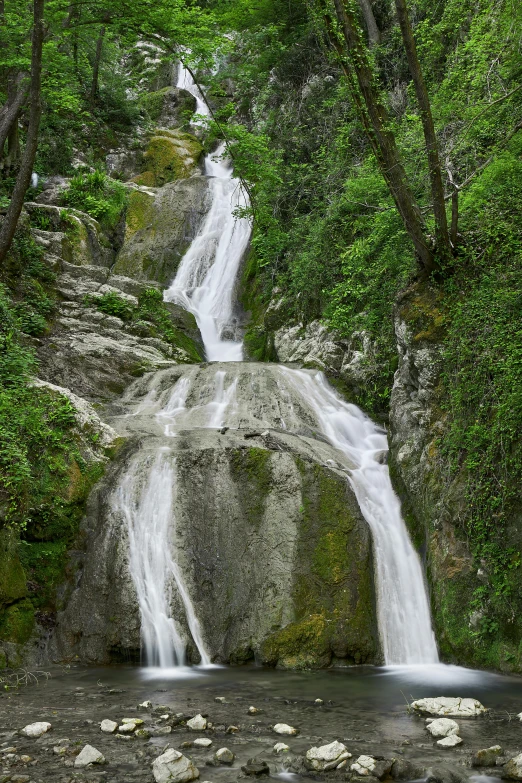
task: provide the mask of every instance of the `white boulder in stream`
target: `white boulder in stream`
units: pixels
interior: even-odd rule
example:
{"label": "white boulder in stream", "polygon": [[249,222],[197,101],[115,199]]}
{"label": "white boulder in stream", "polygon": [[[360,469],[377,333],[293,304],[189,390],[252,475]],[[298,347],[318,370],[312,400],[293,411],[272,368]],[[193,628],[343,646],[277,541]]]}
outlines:
{"label": "white boulder in stream", "polygon": [[351,765],[350,770],[361,776],[367,776],[372,775],[375,769],[376,765],[376,760],[370,756],[362,755],[357,758],[357,760]]}
{"label": "white boulder in stream", "polygon": [[102,753],[90,745],[85,745],[84,747],[74,761],[74,768],[81,768],[86,767],[91,764],[104,764],[105,759]]}
{"label": "white boulder in stream", "polygon": [[286,735],[290,735],[294,736],[298,734],[298,730],[293,727],[287,724],[279,723],[274,725],[273,729],[277,734]]}
{"label": "white boulder in stream", "polygon": [[438,697],[434,698],[426,698],[414,701],[410,705],[413,710],[422,714],[443,716],[460,717],[476,717],[484,714],[487,710],[478,700],[470,698],[446,697]]}
{"label": "white boulder in stream", "polygon": [[449,748],[454,747],[462,743],[462,738],[455,734],[452,734],[441,739],[437,741],[437,745],[444,748]]}
{"label": "white boulder in stream", "polygon": [[37,722],[35,723],[26,725],[21,731],[24,736],[32,738],[38,738],[51,729],[51,724],[47,722]]}
{"label": "white boulder in stream", "polygon": [[107,733],[114,733],[118,728],[118,723],[109,719],[104,719],[100,724],[100,728],[102,732]]}
{"label": "white boulder in stream", "polygon": [[199,771],[189,759],[179,752],[171,748],[155,760],[152,765],[154,778],[157,783],[187,783],[199,777]]}
{"label": "white boulder in stream", "polygon": [[515,780],[522,780],[522,752],[515,757],[511,759],[505,764],[503,768],[502,777]]}
{"label": "white boulder in stream", "polygon": [[310,769],[318,771],[327,771],[335,768],[345,760],[351,758],[351,755],[344,744],[337,741],[331,742],[333,743],[318,747],[314,747],[307,751],[306,756],[306,766]]}
{"label": "white boulder in stream", "polygon": [[451,719],[445,718],[431,720],[426,726],[427,731],[435,738],[443,738],[452,735],[458,735],[460,732],[459,726],[457,722]]}
{"label": "white boulder in stream", "polygon": [[207,725],[207,721],[200,713],[193,718],[187,721],[187,725],[191,730],[200,731],[206,729]]}

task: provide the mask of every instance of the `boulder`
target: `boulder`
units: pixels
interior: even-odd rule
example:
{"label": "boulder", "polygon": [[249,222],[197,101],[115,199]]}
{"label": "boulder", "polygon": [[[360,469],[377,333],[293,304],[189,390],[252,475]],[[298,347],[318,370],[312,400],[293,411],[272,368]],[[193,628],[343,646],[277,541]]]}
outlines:
{"label": "boulder", "polygon": [[479,750],[474,755],[471,762],[473,767],[491,767],[495,766],[497,758],[502,755],[503,751],[501,745],[495,745],[488,748]]}
{"label": "boulder", "polygon": [[101,752],[90,745],[85,745],[84,747],[74,761],[74,768],[81,768],[86,767],[91,764],[104,764],[105,759]]}
{"label": "boulder", "polygon": [[249,759],[247,764],[241,767],[242,772],[248,776],[254,776],[267,775],[270,773],[270,769],[266,761],[255,759],[257,758]]}
{"label": "boulder", "polygon": [[305,764],[310,770],[321,771],[327,771],[338,767],[338,765],[352,757],[344,744],[337,741],[331,742],[333,743],[318,747],[314,747],[307,751]]}
{"label": "boulder", "polygon": [[502,771],[502,777],[504,778],[516,780],[522,780],[522,752],[515,757],[511,759],[503,766]]}
{"label": "boulder", "polygon": [[290,752],[288,751],[290,750],[289,746],[284,743],[280,742],[282,743],[276,743],[273,748],[273,752],[277,754]]}
{"label": "boulder", "polygon": [[199,777],[199,771],[192,762],[182,754],[174,749],[170,748],[153,762],[152,767],[153,775],[156,783],[187,783]]}
{"label": "boulder", "polygon": [[207,719],[203,718],[201,714],[199,714],[187,721],[187,726],[192,730],[197,731],[201,731],[207,729]]}
{"label": "boulder", "polygon": [[100,724],[100,728],[102,732],[107,733],[113,733],[117,730],[118,726],[117,722],[113,721],[109,719],[104,719]]}
{"label": "boulder", "polygon": [[441,747],[446,748],[454,747],[462,743],[462,738],[455,734],[447,736],[442,739],[438,740],[436,744]]}
{"label": "boulder", "polygon": [[475,717],[483,714],[488,710],[478,701],[471,698],[445,697],[437,697],[435,698],[426,698],[414,701],[410,706],[413,710],[422,714],[459,717]]}
{"label": "boulder", "polygon": [[274,725],[273,729],[275,733],[283,735],[292,735],[294,736],[298,734],[298,730],[293,727],[283,723],[279,723]]}
{"label": "boulder", "polygon": [[194,740],[194,743],[193,743],[195,747],[199,747],[206,748],[211,746],[212,744],[212,740],[208,738],[199,738]]}
{"label": "boulder", "polygon": [[350,767],[351,771],[364,778],[370,777],[381,780],[389,776],[389,774],[392,768],[392,760],[376,759],[370,756],[360,755]]}
{"label": "boulder", "polygon": [[214,758],[217,763],[222,764],[231,765],[235,759],[235,755],[232,751],[225,747],[216,751]]}
{"label": "boulder", "polygon": [[176,130],[170,130],[158,128],[150,140],[148,148],[144,155],[144,171],[132,179],[136,184],[148,187],[161,187],[170,182],[187,178],[192,174],[200,159],[203,151],[201,143],[191,134]]}
{"label": "boulder", "polygon": [[458,723],[453,720],[446,718],[441,718],[430,721],[426,726],[427,731],[435,738],[447,737],[451,735],[458,735],[460,731]]}
{"label": "boulder", "polygon": [[35,723],[26,725],[21,731],[24,736],[32,738],[37,738],[41,736],[52,728],[51,724],[47,722],[35,722]]}

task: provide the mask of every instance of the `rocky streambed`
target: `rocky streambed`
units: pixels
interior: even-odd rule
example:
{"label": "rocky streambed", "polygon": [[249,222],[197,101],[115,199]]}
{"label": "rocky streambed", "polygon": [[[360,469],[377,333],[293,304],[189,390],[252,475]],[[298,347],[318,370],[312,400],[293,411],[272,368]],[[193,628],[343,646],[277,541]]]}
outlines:
{"label": "rocky streambed", "polygon": [[[49,679],[40,674],[38,684],[3,691],[0,700],[0,782],[5,783],[68,783],[75,781],[118,783],[149,783],[166,780],[191,780],[199,773],[199,780],[222,783],[257,777],[288,780],[361,781],[424,779],[439,783],[457,783],[473,778],[517,778],[517,766],[511,762],[522,750],[522,726],[518,713],[522,705],[522,681],[443,667],[419,679],[419,673],[358,668],[335,672],[281,672],[249,667],[178,670],[171,680],[159,671],[128,667],[98,669],[73,666],[51,670]],[[461,710],[426,713],[407,706],[413,697],[454,693],[458,682],[460,695],[475,694],[488,708],[487,712]],[[455,724],[437,728],[463,741],[439,745],[442,734],[426,728],[436,723]],[[24,728],[36,722],[44,725],[24,732]]]}

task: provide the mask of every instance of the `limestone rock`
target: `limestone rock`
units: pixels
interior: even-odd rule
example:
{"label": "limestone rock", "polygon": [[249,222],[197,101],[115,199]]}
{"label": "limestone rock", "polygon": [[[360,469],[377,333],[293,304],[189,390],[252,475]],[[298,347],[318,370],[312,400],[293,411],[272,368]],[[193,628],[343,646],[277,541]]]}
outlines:
{"label": "limestone rock", "polygon": [[450,734],[452,735],[447,736],[442,739],[438,740],[436,744],[441,747],[447,748],[454,747],[462,743],[462,738],[455,734]]}
{"label": "limestone rock", "polygon": [[276,743],[273,748],[273,752],[277,754],[284,753],[288,752],[290,750],[289,746],[284,743],[280,742],[282,743]]}
{"label": "limestone rock", "polygon": [[200,159],[203,151],[202,145],[193,135],[182,131],[157,128],[149,142],[148,148],[143,157],[144,161],[144,171],[132,179],[135,183],[149,187],[161,187],[170,182],[186,178],[192,174]]}
{"label": "limestone rock", "polygon": [[248,776],[254,776],[267,775],[271,772],[269,766],[266,761],[255,759],[257,758],[249,759],[247,764],[241,767],[242,772]]}
{"label": "limestone rock", "polygon": [[453,735],[458,735],[460,732],[459,726],[457,722],[447,718],[441,718],[429,722],[426,726],[427,731],[435,738],[446,737]]}
{"label": "limestone rock", "polygon": [[434,698],[426,698],[414,701],[410,705],[413,710],[422,714],[447,716],[462,717],[475,717],[486,713],[486,708],[478,701],[471,698],[443,697],[438,697]]}
{"label": "limestone rock", "polygon": [[314,747],[307,751],[306,756],[306,764],[308,768],[318,771],[327,771],[338,767],[338,765],[352,757],[344,744],[337,741],[331,742],[333,743],[318,747]]}
{"label": "limestone rock", "polygon": [[201,714],[199,714],[187,721],[187,726],[192,730],[196,731],[200,731],[206,729],[207,725],[207,719],[203,718]]}
{"label": "limestone rock", "polygon": [[253,706],[250,706],[248,709],[248,714],[253,715],[257,714],[259,713],[259,709]]}
{"label": "limestone rock", "polygon": [[221,764],[231,765],[235,759],[235,755],[232,751],[225,747],[217,750],[214,757],[216,761]]}
{"label": "limestone rock", "polygon": [[298,735],[298,730],[290,725],[282,723],[277,723],[279,724],[274,725],[273,729],[277,734],[286,735]]}
{"label": "limestone rock", "polygon": [[188,783],[193,780],[199,778],[199,771],[189,759],[179,752],[173,749],[168,749],[165,753],[160,756],[153,762],[152,767],[154,778],[157,783]]}
{"label": "limestone rock", "polygon": [[361,776],[365,777],[371,775],[375,769],[376,765],[376,761],[372,756],[361,755],[357,759],[350,767],[351,771]]}
{"label": "limestone rock", "polygon": [[211,746],[212,744],[212,740],[208,738],[196,738],[193,743],[195,747],[199,747],[206,748]]}
{"label": "limestone rock", "polygon": [[99,751],[92,746],[87,744],[84,747],[74,761],[74,768],[82,768],[87,766],[90,764],[101,764],[105,763],[105,758]]}
{"label": "limestone rock", "polygon": [[522,752],[515,757],[509,760],[504,766],[502,770],[502,777],[515,780],[522,780]]}
{"label": "limestone rock", "polygon": [[491,767],[495,766],[497,758],[503,755],[503,748],[499,745],[495,745],[488,748],[479,750],[475,753],[472,759],[472,767]]}
{"label": "limestone rock", "polygon": [[152,702],[147,700],[142,703],[139,704],[138,707],[141,708],[148,710],[152,709],[153,705],[152,706]]}
{"label": "limestone rock", "polygon": [[41,736],[52,728],[51,724],[47,722],[35,722],[35,723],[26,725],[21,731],[20,733],[27,737],[33,738],[37,738]]}
{"label": "limestone rock", "polygon": [[105,719],[101,722],[100,727],[101,731],[105,733],[113,733],[117,730],[118,726],[117,722],[115,722],[109,719]]}

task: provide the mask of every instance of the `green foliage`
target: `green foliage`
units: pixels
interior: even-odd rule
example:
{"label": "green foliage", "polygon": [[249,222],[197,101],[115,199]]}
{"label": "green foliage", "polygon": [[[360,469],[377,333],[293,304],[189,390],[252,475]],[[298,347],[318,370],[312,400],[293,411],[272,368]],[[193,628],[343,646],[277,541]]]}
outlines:
{"label": "green foliage", "polygon": [[62,195],[62,203],[67,206],[75,208],[85,212],[98,221],[105,229],[114,229],[121,218],[127,203],[126,191],[123,185],[112,179],[100,171],[85,173],[79,173],[73,177],[68,188]]}

